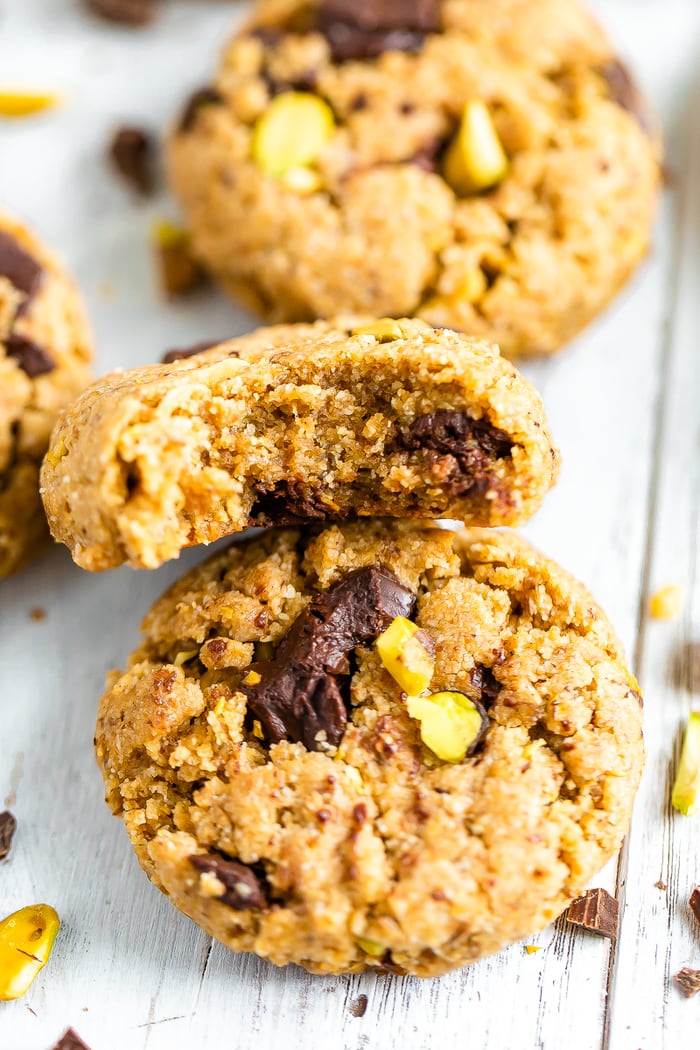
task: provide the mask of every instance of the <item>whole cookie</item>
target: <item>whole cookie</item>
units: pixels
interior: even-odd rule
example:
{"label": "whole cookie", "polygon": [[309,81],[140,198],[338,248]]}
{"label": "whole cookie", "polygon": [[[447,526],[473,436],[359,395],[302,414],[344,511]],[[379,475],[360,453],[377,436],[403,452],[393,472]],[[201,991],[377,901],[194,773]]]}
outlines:
{"label": "whole cookie", "polygon": [[529,519],[556,478],[559,464],[537,392],[492,346],[415,321],[339,319],[331,322],[263,329],[184,359],[108,375],[85,393],[56,427],[41,478],[45,505],[54,536],[67,544],[79,565],[95,571],[122,564],[151,568],[196,543],[209,542],[256,525],[293,524],[303,521],[343,520],[354,516],[447,517],[478,525],[514,525]]}
{"label": "whole cookie", "polygon": [[506,355],[553,353],[608,303],[646,252],[659,180],[659,144],[643,100],[600,29],[577,0],[419,0],[259,0],[252,22],[226,49],[213,83],[188,101],[169,145],[170,178],[190,224],[195,252],[226,289],[272,320],[306,320],[355,309],[379,316],[420,316],[429,322],[497,341]]}
{"label": "whole cookie", "polygon": [[277,530],[227,549],[185,576],[159,600],[143,622],[144,638],[124,674],[114,673],[99,708],[96,747],[111,810],[122,816],[142,867],[173,903],[231,949],[254,952],[280,966],[293,961],[316,973],[355,972],[370,966],[428,977],[468,963],[549,924],[618,848],[625,832],[642,767],[641,698],[610,623],[582,585],[515,535],[474,529],[458,534],[405,522],[374,520],[307,532]]}
{"label": "whole cookie", "polygon": [[89,383],[90,339],[76,290],[53,256],[30,232],[4,212],[0,212],[0,579],[19,568],[49,537],[39,493],[39,469],[55,421],[60,411]]}

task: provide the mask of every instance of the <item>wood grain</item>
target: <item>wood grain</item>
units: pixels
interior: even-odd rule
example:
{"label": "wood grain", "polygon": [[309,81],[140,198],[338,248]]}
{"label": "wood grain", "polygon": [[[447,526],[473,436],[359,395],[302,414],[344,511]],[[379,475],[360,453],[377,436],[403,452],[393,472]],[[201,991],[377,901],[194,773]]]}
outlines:
{"label": "wood grain", "polygon": [[[93,578],[80,572],[59,549],[0,589],[0,810],[6,797],[19,822],[10,860],[0,866],[0,913],[42,900],[55,905],[64,922],[54,955],[24,1001],[0,1005],[1,1050],[47,1050],[69,1024],[96,1050],[173,1050],[211,1046],[297,1050],[420,1050],[469,1044],[484,1050],[673,1050],[697,1045],[698,1001],[684,999],[669,979],[682,965],[700,966],[700,931],[685,903],[700,878],[700,824],[670,813],[668,802],[683,720],[700,695],[700,422],[699,287],[700,183],[700,85],[693,80],[700,53],[700,6],[693,0],[600,0],[594,4],[661,112],[668,135],[672,182],[665,197],[652,256],[617,303],[561,357],[525,369],[541,389],[564,460],[562,480],[526,533],[536,544],[584,580],[607,609],[640,670],[646,699],[648,765],[626,850],[594,883],[619,894],[624,907],[617,946],[559,922],[532,941],[544,949],[529,956],[520,944],[469,969],[435,981],[366,976],[320,980],[292,967],[279,971],[251,957],[233,957],[177,913],[140,873],[120,824],[108,814],[91,752],[94,716],[106,669],[122,664],[137,638],[139,617],[167,584],[202,556],[198,551],[154,573],[115,572]],[[31,123],[0,127],[0,201],[29,218],[66,255],[88,298],[100,346],[99,371],[158,359],[165,349],[247,329],[253,321],[213,294],[184,307],[167,305],[158,298],[148,247],[149,222],[171,212],[167,198],[136,208],[102,166],[109,132],[124,119],[158,129],[166,125],[189,90],[203,84],[233,15],[226,4],[168,4],[157,27],[135,35],[86,20],[72,0],[26,0],[3,8],[0,61],[4,82],[62,89],[65,108]],[[684,617],[668,625],[646,621],[649,591],[672,581],[684,586]],[[29,617],[38,605],[48,614],[40,623]],[[363,1016],[354,1004],[368,997]]]}

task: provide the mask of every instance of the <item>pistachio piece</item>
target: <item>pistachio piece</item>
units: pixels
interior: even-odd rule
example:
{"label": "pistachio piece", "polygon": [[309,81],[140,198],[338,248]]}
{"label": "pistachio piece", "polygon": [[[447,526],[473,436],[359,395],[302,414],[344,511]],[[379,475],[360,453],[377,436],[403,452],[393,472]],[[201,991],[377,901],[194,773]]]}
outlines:
{"label": "pistachio piece", "polygon": [[655,619],[668,620],[676,618],[682,612],[683,600],[683,594],[679,585],[669,584],[656,591],[651,597],[649,603],[650,616]]}
{"label": "pistachio piece", "polygon": [[389,318],[385,318],[367,325],[361,326],[351,329],[350,335],[355,336],[367,335],[375,337],[379,343],[387,343],[403,337],[403,330],[399,322]]}
{"label": "pistachio piece", "polygon": [[194,648],[196,649],[184,650],[178,652],[173,661],[173,665],[180,667],[194,658],[199,655],[199,648]]}
{"label": "pistachio piece", "polygon": [[0,116],[8,118],[20,118],[32,115],[57,106],[60,100],[58,95],[46,93],[11,91],[0,91]]}
{"label": "pistachio piece", "polygon": [[284,173],[282,180],[289,189],[301,195],[307,195],[317,192],[322,186],[322,181],[319,173],[307,167],[293,167]]}
{"label": "pistachio piece", "polygon": [[508,170],[508,161],[486,105],[482,101],[474,100],[466,104],[459,129],[446,154],[443,169],[444,178],[458,195],[467,196],[493,186],[504,179]]}
{"label": "pistachio piece", "polygon": [[252,142],[252,156],[255,163],[264,171],[279,178],[294,169],[311,165],[319,156],[335,131],[335,123],[332,111],[326,102],[311,94],[293,91],[283,93],[274,98],[255,124]]}
{"label": "pistachio piece", "polygon": [[23,908],[5,918],[0,924],[0,1001],[17,999],[24,995],[39,972],[48,960],[61,923],[53,907],[43,904]]}
{"label": "pistachio piece", "polygon": [[385,945],[367,938],[357,938],[356,942],[363,952],[372,956],[383,956],[386,950]]}
{"label": "pistachio piece", "polygon": [[672,806],[685,816],[691,816],[700,812],[700,711],[695,711],[690,714],[683,745],[680,762],[672,793]]}
{"label": "pistachio piece", "polygon": [[451,691],[432,694],[427,697],[409,697],[407,701],[408,714],[420,722],[420,733],[423,743],[439,758],[446,762],[459,763],[472,752],[484,734],[488,725],[488,716],[481,705],[459,692]]}
{"label": "pistachio piece", "polygon": [[395,618],[389,626],[376,640],[376,647],[383,665],[403,691],[411,695],[419,694],[429,687],[435,667],[434,646],[430,637],[425,631],[421,631],[416,624],[404,617],[400,616]]}

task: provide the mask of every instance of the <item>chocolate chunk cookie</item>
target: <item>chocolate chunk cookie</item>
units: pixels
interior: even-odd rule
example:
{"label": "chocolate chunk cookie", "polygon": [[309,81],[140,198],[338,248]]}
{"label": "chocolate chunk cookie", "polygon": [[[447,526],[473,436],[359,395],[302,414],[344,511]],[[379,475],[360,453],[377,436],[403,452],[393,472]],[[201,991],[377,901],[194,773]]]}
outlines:
{"label": "chocolate chunk cookie", "polygon": [[124,673],[113,673],[99,711],[96,746],[110,807],[123,818],[142,867],[178,907],[231,949],[252,952],[280,966],[293,961],[316,973],[356,972],[371,967],[428,977],[471,962],[549,924],[621,845],[643,763],[640,693],[606,616],[581,585],[515,535],[477,529],[455,533],[414,523],[369,519],[315,531],[273,530],[223,551],[180,579],[156,604],[143,623],[144,638]]}
{"label": "chocolate chunk cookie", "polygon": [[56,430],[42,476],[45,505],[54,536],[69,545],[77,564],[95,571],[124,563],[153,568],[189,545],[209,542],[252,526],[344,520],[353,516],[448,517],[479,525],[514,525],[530,517],[556,478],[558,464],[537,392],[493,347],[415,320],[371,322],[349,319],[267,329],[173,362],[109,375],[86,392]]}
{"label": "chocolate chunk cookie", "polygon": [[0,579],[21,567],[49,537],[39,493],[39,467],[49,442],[49,435],[60,411],[89,383],[90,344],[85,319],[74,287],[51,254],[26,229],[4,212],[0,212]]}
{"label": "chocolate chunk cookie", "polygon": [[188,101],[169,144],[169,173],[190,225],[195,252],[225,289],[271,320],[309,320],[352,309],[380,316],[411,316],[496,341],[507,356],[554,353],[596,315],[621,288],[647,250],[659,179],[660,141],[649,109],[599,27],[577,0],[314,0],[259,0],[251,23],[228,46],[213,82]]}

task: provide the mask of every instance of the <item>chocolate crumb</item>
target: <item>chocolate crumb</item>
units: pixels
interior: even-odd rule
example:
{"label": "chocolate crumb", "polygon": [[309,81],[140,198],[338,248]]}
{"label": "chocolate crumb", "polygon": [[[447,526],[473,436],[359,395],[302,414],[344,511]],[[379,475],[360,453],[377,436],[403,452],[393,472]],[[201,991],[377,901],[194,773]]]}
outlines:
{"label": "chocolate crumb", "polygon": [[354,649],[374,639],[399,615],[410,616],[415,606],[415,597],[392,573],[376,568],[364,568],[348,573],[326,591],[318,594],[297,618],[281,642],[274,659],[251,665],[251,669],[261,676],[257,685],[240,687],[248,700],[248,721],[258,720],[268,740],[274,744],[286,739],[303,743],[308,750],[315,751],[339,745],[347,724],[347,709],[341,690],[351,670],[349,658]]}
{"label": "chocolate crumb", "polygon": [[211,873],[225,886],[226,891],[218,900],[236,910],[262,909],[267,906],[267,896],[264,884],[251,867],[229,859],[218,853],[194,855],[189,857],[190,862],[200,874]]}
{"label": "chocolate crumb", "polygon": [[17,824],[15,817],[9,811],[0,812],[0,860],[5,859],[9,854],[13,838]]}
{"label": "chocolate crumb", "polygon": [[700,886],[696,886],[689,899],[689,906],[693,914],[696,921],[700,924]]}
{"label": "chocolate crumb", "polygon": [[43,267],[8,233],[0,230],[0,276],[5,277],[18,291],[23,293],[26,297],[19,310],[19,314],[23,313],[39,290],[43,275]]}
{"label": "chocolate crumb", "polygon": [[204,107],[223,104],[224,99],[221,93],[213,87],[205,87],[194,92],[185,104],[177,129],[179,133],[189,133],[194,127],[200,112]]}
{"label": "chocolate crumb", "polygon": [[602,67],[599,71],[607,85],[612,99],[620,106],[634,116],[641,127],[648,135],[653,133],[653,121],[647,103],[626,66],[617,59]]}
{"label": "chocolate crumb", "polygon": [[602,888],[597,888],[588,891],[582,896],[574,900],[569,906],[566,917],[569,922],[604,937],[616,939],[618,935],[619,925],[619,901]]}
{"label": "chocolate crumb", "polygon": [[672,978],[676,981],[685,997],[689,998],[700,992],[700,970],[684,967]]}
{"label": "chocolate crumb", "polygon": [[32,622],[43,622],[46,618],[47,614],[45,609],[42,607],[33,607],[29,613],[29,617]]}
{"label": "chocolate crumb", "polygon": [[96,14],[109,21],[134,26],[143,26],[149,24],[156,15],[156,0],[86,0],[87,6]]}
{"label": "chocolate crumb", "polygon": [[180,360],[195,356],[219,344],[223,340],[208,340],[195,344],[189,348],[173,349],[166,352],[161,359],[163,364],[170,364]]}
{"label": "chocolate crumb", "polygon": [[487,709],[495,702],[501,690],[502,686],[496,679],[491,670],[480,664],[476,664],[470,674],[471,685],[480,693],[481,704]]}
{"label": "chocolate crumb", "polygon": [[365,994],[361,994],[349,1004],[348,1009],[351,1015],[356,1018],[362,1018],[366,1012],[368,1003],[368,996]]}
{"label": "chocolate crumb", "polygon": [[51,1050],[90,1050],[87,1045],[78,1035],[71,1026],[63,1035]]}
{"label": "chocolate crumb", "polygon": [[28,377],[33,378],[52,372],[56,367],[56,363],[46,350],[28,338],[17,334],[11,334],[5,344],[7,355],[13,358]]}
{"label": "chocolate crumb", "polygon": [[109,149],[109,157],[116,171],[132,189],[143,196],[150,196],[155,190],[155,174],[154,167],[155,151],[153,137],[146,131],[137,127],[126,126],[117,130],[112,137]]}

